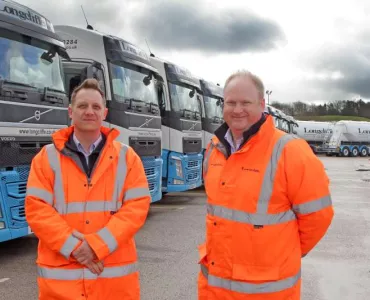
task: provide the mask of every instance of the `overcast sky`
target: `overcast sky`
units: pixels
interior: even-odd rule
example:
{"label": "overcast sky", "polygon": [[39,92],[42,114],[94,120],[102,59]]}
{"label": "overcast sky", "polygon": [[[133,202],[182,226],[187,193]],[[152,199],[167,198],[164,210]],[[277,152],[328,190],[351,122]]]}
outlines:
{"label": "overcast sky", "polygon": [[127,39],[147,52],[146,39],[153,53],[158,57],[162,57],[188,69],[197,76],[222,85],[230,74],[239,69],[247,69],[260,76],[266,88],[272,90],[270,101],[290,102],[299,100],[308,102],[327,101],[342,99],[370,99],[370,0],[319,0],[304,1],[282,0],[278,1],[268,0],[134,0],[67,0],[63,1],[49,0],[16,0],[43,14],[55,25],[67,24],[85,27],[86,23],[80,5],[83,5],[89,22],[95,29]]}

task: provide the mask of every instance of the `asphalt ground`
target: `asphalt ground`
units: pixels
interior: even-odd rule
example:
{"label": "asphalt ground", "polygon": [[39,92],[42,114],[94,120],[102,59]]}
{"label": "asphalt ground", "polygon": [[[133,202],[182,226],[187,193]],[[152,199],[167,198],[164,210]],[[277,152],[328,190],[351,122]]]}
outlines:
{"label": "asphalt ground", "polygon": [[[303,259],[302,276],[302,300],[370,300],[370,158],[345,158],[321,156],[331,182],[331,189],[335,213],[333,222],[327,234],[314,250]],[[197,245],[203,242],[205,231],[206,198],[203,189],[185,193],[168,194],[159,202],[152,205],[145,225],[136,237],[141,277],[141,300],[197,300],[197,275],[199,271]],[[37,238],[33,235],[0,244],[0,300],[28,300],[37,299],[36,270],[35,263],[37,247]],[[362,165],[368,167],[369,171],[355,171]]]}

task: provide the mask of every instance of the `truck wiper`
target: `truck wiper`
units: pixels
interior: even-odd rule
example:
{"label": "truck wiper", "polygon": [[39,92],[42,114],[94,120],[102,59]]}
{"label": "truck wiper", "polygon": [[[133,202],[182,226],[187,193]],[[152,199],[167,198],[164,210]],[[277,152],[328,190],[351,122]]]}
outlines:
{"label": "truck wiper", "polygon": [[159,105],[153,102],[148,102],[150,103],[146,103],[146,106],[150,105],[148,106],[154,106],[159,107]]}
{"label": "truck wiper", "polygon": [[186,109],[182,109],[181,112],[182,112],[182,116],[185,117],[186,117],[186,112],[191,113],[189,114],[195,113],[193,111]]}
{"label": "truck wiper", "polygon": [[0,91],[2,91],[3,85],[3,84],[7,84],[16,85],[24,87],[29,87],[35,89],[36,89],[38,88],[29,84],[23,83],[18,82],[6,79],[0,79]]}
{"label": "truck wiper", "polygon": [[222,121],[220,117],[216,116],[213,117],[213,122],[217,123],[221,123]]}
{"label": "truck wiper", "polygon": [[194,115],[196,120],[198,120],[197,116],[198,114],[200,118],[200,112],[196,111],[193,111]]}
{"label": "truck wiper", "polygon": [[145,103],[145,106],[149,106],[149,112],[154,113],[152,114],[156,114],[157,113],[159,109],[159,105],[153,102],[149,102],[151,103]]}
{"label": "truck wiper", "polygon": [[127,108],[132,109],[133,109],[137,108],[136,104],[134,108],[133,106],[133,102],[135,102],[144,103],[145,101],[139,99],[131,98],[126,98],[125,101],[126,104],[128,102],[129,103],[129,107]]}
{"label": "truck wiper", "polygon": [[42,101],[47,101],[51,103],[56,103],[63,104],[63,97],[57,94],[55,94],[56,92],[59,93],[66,94],[65,92],[60,90],[54,89],[48,87],[44,87],[44,92],[41,98]]}
{"label": "truck wiper", "polygon": [[130,102],[128,103],[137,102],[143,103],[144,101],[139,99],[133,98],[125,98],[125,102]]}
{"label": "truck wiper", "polygon": [[55,89],[53,88],[47,87],[47,90],[52,92],[56,92],[65,94],[66,92],[62,90]]}

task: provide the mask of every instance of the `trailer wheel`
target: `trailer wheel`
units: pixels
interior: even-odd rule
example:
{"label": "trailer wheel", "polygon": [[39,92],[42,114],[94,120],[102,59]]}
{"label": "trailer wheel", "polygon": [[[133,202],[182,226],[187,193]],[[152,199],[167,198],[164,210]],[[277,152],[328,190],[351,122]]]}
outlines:
{"label": "trailer wheel", "polygon": [[352,151],[351,156],[356,157],[359,155],[359,151],[357,147],[354,147]]}
{"label": "trailer wheel", "polygon": [[368,155],[368,151],[366,147],[363,147],[361,150],[360,154],[363,158],[364,157]]}
{"label": "trailer wheel", "polygon": [[344,147],[342,150],[342,156],[344,157],[348,157],[350,154],[349,148],[348,147]]}

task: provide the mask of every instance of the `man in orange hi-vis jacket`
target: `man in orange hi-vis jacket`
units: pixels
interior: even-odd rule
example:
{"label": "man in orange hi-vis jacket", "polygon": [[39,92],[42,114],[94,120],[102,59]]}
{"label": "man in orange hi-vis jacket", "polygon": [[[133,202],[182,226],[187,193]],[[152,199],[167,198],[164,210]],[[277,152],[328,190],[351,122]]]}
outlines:
{"label": "man in orange hi-vis jacket", "polygon": [[285,133],[275,128],[272,116],[264,114],[264,87],[262,81],[256,76],[244,70],[230,76],[225,83],[223,112],[225,123],[215,133],[206,150],[203,170],[207,197],[206,242],[200,246],[200,271],[198,281],[198,296],[200,300],[299,300],[301,287],[301,258],[309,253],[326,233],[334,215],[329,188],[329,181],[322,163],[313,153],[306,141]]}
{"label": "man in orange hi-vis jacket", "polygon": [[120,133],[116,130],[103,127],[102,123],[107,113],[104,95],[95,79],[87,79],[73,91],[69,111],[74,126],[53,133],[53,143],[44,147],[33,159],[27,187],[26,208],[27,221],[39,240],[37,263],[39,294],[39,300],[76,300],[80,299],[99,300],[140,299],[139,274],[137,264],[137,255],[134,236],[143,225],[146,219],[150,203],[150,194],[142,162],[133,149],[114,140]]}

